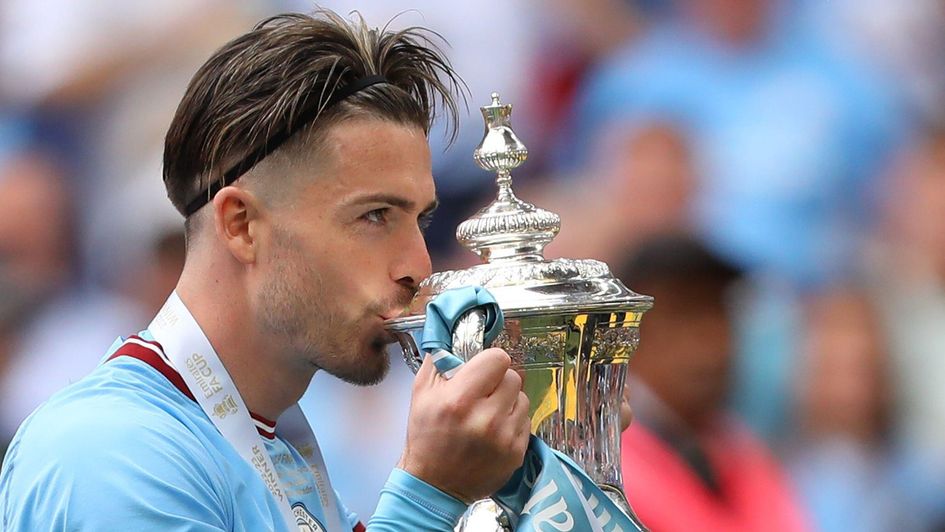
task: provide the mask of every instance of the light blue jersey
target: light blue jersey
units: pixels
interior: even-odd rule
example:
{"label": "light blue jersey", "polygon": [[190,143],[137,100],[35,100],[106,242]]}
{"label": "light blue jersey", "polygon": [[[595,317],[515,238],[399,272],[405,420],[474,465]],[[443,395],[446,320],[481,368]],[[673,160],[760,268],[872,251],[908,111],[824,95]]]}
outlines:
{"label": "light blue jersey", "polygon": [[[104,363],[84,379],[53,396],[24,422],[8,448],[0,475],[0,515],[4,531],[89,530],[242,531],[286,530],[278,505],[254,468],[227,442],[189,394],[179,374],[152,351],[130,343],[116,342]],[[379,500],[377,511],[368,526],[368,531],[450,530],[467,506],[401,470],[394,470]],[[352,531],[366,530],[356,517],[342,508],[322,508],[311,472],[301,455],[274,432],[275,423],[253,414],[254,421],[278,472],[302,530],[324,531],[324,512],[339,512]]]}

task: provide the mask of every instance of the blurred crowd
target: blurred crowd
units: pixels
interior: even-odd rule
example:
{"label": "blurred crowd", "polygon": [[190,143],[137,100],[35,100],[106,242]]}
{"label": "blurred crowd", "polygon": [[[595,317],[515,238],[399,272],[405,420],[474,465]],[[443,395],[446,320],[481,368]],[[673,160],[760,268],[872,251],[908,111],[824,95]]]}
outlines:
{"label": "blurred crowd", "polygon": [[[562,215],[562,230],[545,255],[604,259],[631,289],[656,296],[656,307],[644,317],[639,355],[631,364],[631,398],[638,418],[624,439],[625,478],[630,501],[653,530],[743,530],[906,531],[945,530],[945,33],[945,2],[930,0],[371,0],[353,2],[327,0],[317,4],[346,14],[356,9],[374,26],[423,25],[445,37],[447,54],[470,88],[469,109],[452,146],[441,128],[430,134],[441,207],[427,237],[436,270],[469,266],[475,259],[452,239],[455,226],[494,195],[493,177],[475,167],[471,155],[483,132],[477,109],[495,91],[515,106],[512,124],[529,149],[529,160],[513,177],[518,196]],[[90,372],[116,337],[140,331],[173,288],[184,258],[182,221],[165,198],[160,166],[164,132],[191,75],[213,50],[269,14],[314,9],[304,0],[0,0],[0,450],[26,415],[52,393]],[[319,374],[303,402],[314,423],[336,488],[354,511],[370,516],[380,488],[401,449],[410,388],[407,367],[394,362],[391,378],[376,388],[359,390]]]}

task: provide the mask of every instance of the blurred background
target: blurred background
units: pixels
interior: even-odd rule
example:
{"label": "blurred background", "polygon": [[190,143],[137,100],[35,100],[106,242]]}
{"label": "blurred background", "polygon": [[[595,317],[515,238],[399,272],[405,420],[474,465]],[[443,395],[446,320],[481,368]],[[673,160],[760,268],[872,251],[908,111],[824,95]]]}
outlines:
{"label": "blurred background", "polygon": [[[529,150],[529,161],[514,175],[518,196],[562,215],[562,231],[545,255],[603,259],[632,289],[657,296],[657,305],[645,318],[631,393],[638,420],[623,441],[629,497],[652,530],[945,530],[945,30],[945,1],[927,0],[367,0],[318,4],[345,13],[357,8],[372,26],[424,25],[449,41],[446,51],[473,94],[457,142],[448,147],[441,129],[431,135],[441,207],[427,237],[436,270],[469,266],[475,259],[452,240],[456,224],[493,197],[492,177],[471,162],[483,125],[477,109],[494,90],[516,106],[512,123]],[[303,0],[0,0],[0,450],[26,416],[52,393],[90,372],[116,337],[142,330],[173,288],[183,261],[182,221],[165,198],[160,166],[164,133],[192,72],[218,47],[269,14],[313,9]],[[350,507],[366,519],[402,447],[411,375],[395,360],[391,378],[373,389],[352,388],[320,374],[303,402],[313,419],[336,488]]]}

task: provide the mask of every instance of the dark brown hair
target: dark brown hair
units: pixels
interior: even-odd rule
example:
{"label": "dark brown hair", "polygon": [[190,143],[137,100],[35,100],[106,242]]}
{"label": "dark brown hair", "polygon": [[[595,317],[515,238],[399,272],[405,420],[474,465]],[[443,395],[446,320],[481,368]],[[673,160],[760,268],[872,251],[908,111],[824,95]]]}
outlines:
{"label": "dark brown hair", "polygon": [[[196,72],[175,114],[165,140],[163,179],[171,202],[186,217],[186,206],[199,194],[208,194],[210,182],[219,181],[230,167],[265,146],[268,140],[299,128],[301,118],[315,110],[315,118],[276,151],[291,154],[304,143],[309,151],[315,149],[330,125],[348,118],[367,116],[420,127],[427,134],[439,107],[447,107],[453,137],[458,116],[455,93],[465,97],[465,87],[432,39],[439,35],[415,26],[398,32],[368,28],[362,17],[350,22],[330,11],[320,10],[313,15],[283,14],[261,21],[253,30],[225,44]],[[333,93],[362,78],[381,75],[386,82],[374,84],[326,107]]]}

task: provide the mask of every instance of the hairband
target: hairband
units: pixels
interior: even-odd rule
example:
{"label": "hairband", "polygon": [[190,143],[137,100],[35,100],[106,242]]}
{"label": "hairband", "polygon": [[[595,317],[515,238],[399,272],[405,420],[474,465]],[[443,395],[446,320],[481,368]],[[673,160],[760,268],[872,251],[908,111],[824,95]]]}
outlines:
{"label": "hairband", "polygon": [[387,82],[386,77],[379,75],[371,75],[359,79],[335,91],[323,106],[315,105],[305,111],[291,127],[281,130],[269,138],[240,161],[224,173],[222,180],[214,180],[190,202],[186,205],[185,216],[188,217],[207,204],[220,189],[231,184],[278,148],[286,141],[318,116],[321,111],[330,107],[352,95],[373,85]]}

